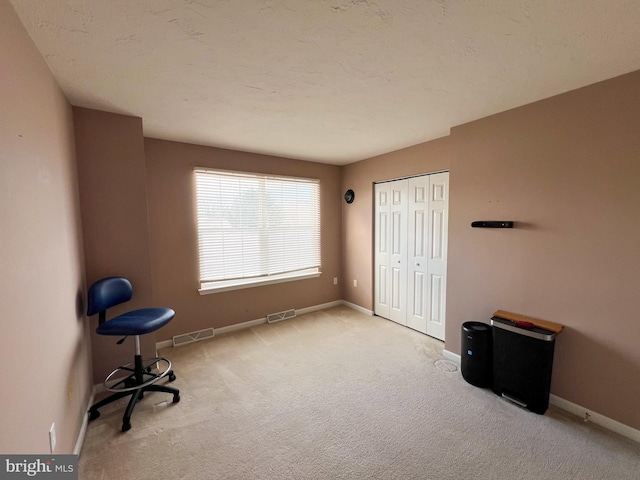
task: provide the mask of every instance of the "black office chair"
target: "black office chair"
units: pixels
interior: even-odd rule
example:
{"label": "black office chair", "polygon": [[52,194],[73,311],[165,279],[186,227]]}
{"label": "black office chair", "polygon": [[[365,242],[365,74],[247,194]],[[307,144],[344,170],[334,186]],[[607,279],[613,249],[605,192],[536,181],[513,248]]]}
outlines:
{"label": "black office chair", "polygon": [[[171,368],[171,362],[163,357],[157,357],[150,359],[142,359],[139,336],[159,329],[173,319],[175,312],[168,308],[145,308],[125,313],[106,321],[106,309],[130,300],[133,293],[132,284],[124,277],[109,277],[96,282],[88,289],[88,317],[99,313],[99,325],[96,330],[99,335],[124,336],[116,343],[120,344],[129,336],[135,336],[135,353],[134,362],[117,368],[108,375],[104,382],[105,389],[116,393],[92,405],[89,410],[89,419],[94,420],[100,416],[99,408],[119,399],[130,395],[131,397],[122,421],[122,432],[128,431],[131,427],[130,418],[137,402],[143,398],[146,391],[173,393],[173,403],[178,403],[180,399],[179,389],[163,385],[155,385],[161,379],[167,377],[170,383],[177,378]],[[161,363],[165,370],[159,368]],[[120,374],[126,375],[123,379]]]}

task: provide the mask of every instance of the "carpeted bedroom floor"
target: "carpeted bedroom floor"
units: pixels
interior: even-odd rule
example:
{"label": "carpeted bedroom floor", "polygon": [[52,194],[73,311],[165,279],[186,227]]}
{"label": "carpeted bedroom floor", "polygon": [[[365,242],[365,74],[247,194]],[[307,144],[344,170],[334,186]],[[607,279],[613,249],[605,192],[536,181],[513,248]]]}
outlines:
{"label": "carpeted bedroom floor", "polygon": [[79,478],[84,480],[105,479],[440,479],[616,479],[640,479],[640,445],[552,407],[543,417],[504,402],[488,389],[479,389],[464,382],[456,365],[442,357],[443,343],[379,317],[368,316],[346,307],[336,307],[273,324],[267,324],[160,352],[172,361],[177,380],[172,384],[181,390],[181,402],[173,405],[169,394],[151,393],[135,408],[130,432],[119,431],[126,399],[101,409],[101,418],[90,422],[79,461]]}

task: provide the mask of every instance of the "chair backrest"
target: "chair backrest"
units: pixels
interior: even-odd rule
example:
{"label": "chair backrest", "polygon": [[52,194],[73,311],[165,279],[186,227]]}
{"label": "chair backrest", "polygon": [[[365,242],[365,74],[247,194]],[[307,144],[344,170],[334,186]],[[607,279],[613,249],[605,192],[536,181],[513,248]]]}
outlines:
{"label": "chair backrest", "polygon": [[126,278],[120,277],[107,277],[96,282],[88,289],[88,298],[87,315],[91,316],[104,311],[108,308],[129,301],[132,297],[133,291],[131,283]]}

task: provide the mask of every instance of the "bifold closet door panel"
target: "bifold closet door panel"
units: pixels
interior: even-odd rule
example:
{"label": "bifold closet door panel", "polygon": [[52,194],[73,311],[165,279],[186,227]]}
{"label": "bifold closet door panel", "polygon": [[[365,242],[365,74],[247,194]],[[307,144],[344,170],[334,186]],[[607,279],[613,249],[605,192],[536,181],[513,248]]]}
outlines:
{"label": "bifold closet door panel", "polygon": [[408,181],[399,181],[376,184],[375,189],[376,200],[375,207],[375,249],[374,310],[376,314],[392,320],[406,326],[407,282],[407,207]]}
{"label": "bifold closet door panel", "polygon": [[390,289],[389,285],[390,275],[389,271],[390,259],[389,239],[390,221],[389,217],[390,211],[390,206],[389,197],[390,189],[388,182],[374,185],[375,198],[374,213],[374,298],[374,310],[375,314],[389,319],[390,313]]}
{"label": "bifold closet door panel", "polygon": [[423,333],[427,333],[427,298],[428,270],[429,208],[429,176],[422,176],[408,179],[409,200],[408,211],[408,247],[407,326]]}
{"label": "bifold closet door panel", "polygon": [[449,172],[430,175],[429,180],[429,205],[428,248],[427,299],[428,304],[427,325],[427,334],[444,341],[445,332],[446,302],[446,283],[447,261],[448,227],[449,181]]}
{"label": "bifold closet door panel", "polygon": [[391,295],[390,312],[390,319],[403,325],[407,324],[406,312],[407,298],[407,254],[408,246],[407,242],[408,200],[408,180],[390,182],[390,290]]}

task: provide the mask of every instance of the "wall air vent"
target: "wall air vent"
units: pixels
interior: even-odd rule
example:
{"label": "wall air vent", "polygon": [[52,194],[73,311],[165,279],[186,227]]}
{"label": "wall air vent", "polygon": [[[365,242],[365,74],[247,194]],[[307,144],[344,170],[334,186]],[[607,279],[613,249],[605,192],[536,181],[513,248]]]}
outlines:
{"label": "wall air vent", "polygon": [[213,328],[207,328],[207,329],[180,335],[173,337],[173,345],[174,347],[214,337],[214,332]]}
{"label": "wall air vent", "polygon": [[268,323],[272,323],[276,322],[295,317],[296,315],[295,309],[291,309],[289,310],[277,313],[268,314],[266,318]]}

